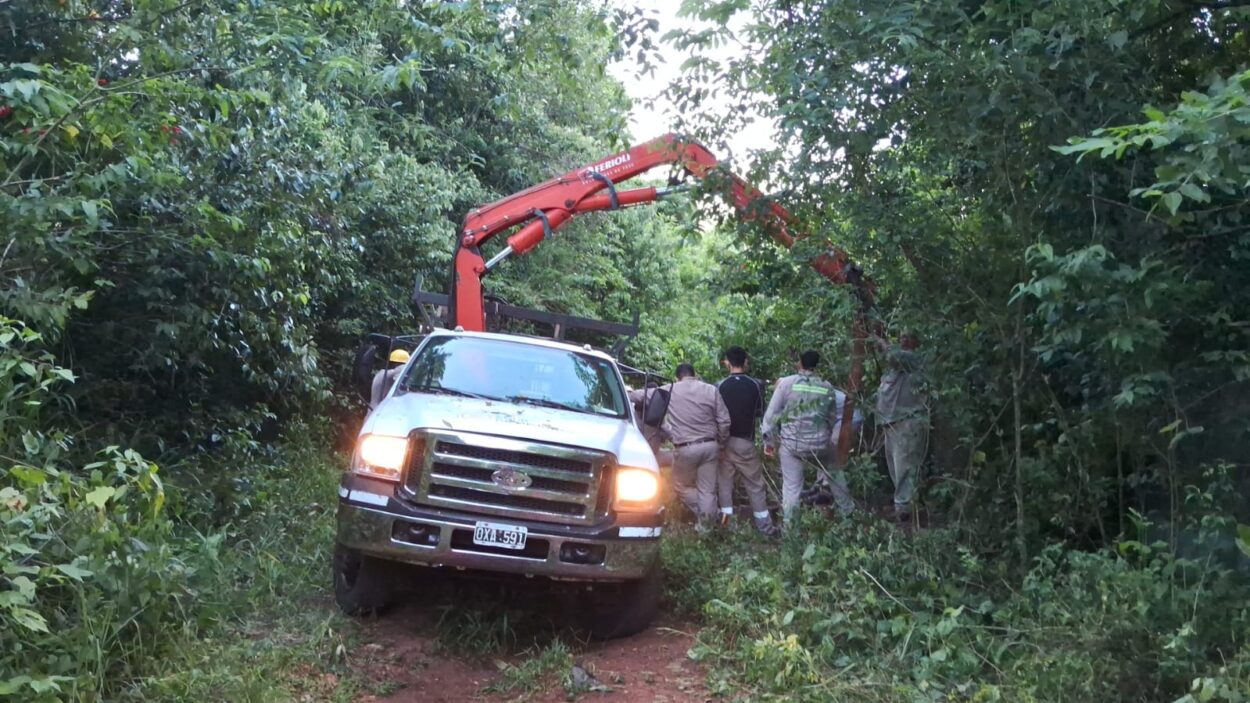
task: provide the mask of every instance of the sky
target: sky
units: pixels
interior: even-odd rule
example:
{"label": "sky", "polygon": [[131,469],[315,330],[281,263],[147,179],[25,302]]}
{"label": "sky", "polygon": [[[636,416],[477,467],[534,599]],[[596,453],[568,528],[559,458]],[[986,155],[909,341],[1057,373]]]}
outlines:
{"label": "sky", "polygon": [[[626,60],[609,66],[609,73],[623,83],[634,104],[629,117],[633,143],[643,142],[673,130],[674,105],[661,95],[665,87],[680,75],[679,68],[690,55],[658,40],[666,33],[674,29],[699,29],[710,26],[693,19],[677,16],[682,0],[614,0],[617,6],[625,8],[639,7],[659,22],[659,29],[653,37],[665,62],[657,65],[654,76],[639,76],[634,56],[627,56]],[[772,148],[774,130],[765,122],[757,119],[751,129],[738,134],[724,136],[738,159],[744,158],[750,149]],[[732,52],[742,50],[736,47],[728,46],[708,54],[714,59],[727,57]],[[706,102],[704,109],[716,110],[718,106],[716,99]],[[743,24],[745,18],[740,16],[731,26]],[[654,100],[654,106],[647,105],[649,100]]]}

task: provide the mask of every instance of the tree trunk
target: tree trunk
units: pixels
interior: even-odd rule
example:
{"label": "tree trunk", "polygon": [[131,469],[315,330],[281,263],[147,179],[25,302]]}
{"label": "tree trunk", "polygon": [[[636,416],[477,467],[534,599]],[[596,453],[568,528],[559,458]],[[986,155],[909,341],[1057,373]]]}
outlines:
{"label": "tree trunk", "polygon": [[1025,348],[1022,331],[1024,310],[1021,304],[1017,313],[1015,342],[1017,346],[1017,355],[1012,374],[1014,449],[1014,488],[1016,508],[1016,538],[1018,554],[1021,564],[1026,564],[1028,559],[1027,536],[1025,525],[1024,492],[1022,469],[1022,404],[1021,397],[1023,382],[1025,355]]}

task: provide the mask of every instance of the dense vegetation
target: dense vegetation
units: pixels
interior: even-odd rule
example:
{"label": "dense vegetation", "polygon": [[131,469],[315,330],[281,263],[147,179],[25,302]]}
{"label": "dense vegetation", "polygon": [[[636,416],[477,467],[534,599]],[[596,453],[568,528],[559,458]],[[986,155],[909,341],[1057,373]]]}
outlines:
{"label": "dense vegetation", "polygon": [[[1169,0],[837,2],[687,2],[716,28],[665,38],[697,53],[672,91],[692,131],[712,145],[755,115],[777,120],[781,146],[753,169],[817,236],[785,253],[755,229],[731,223],[699,236],[694,225],[723,211],[692,213],[681,203],[587,219],[491,280],[492,291],[515,303],[618,320],[640,310],[645,331],[626,354],[633,363],[661,368],[688,358],[710,375],[722,345],[745,343],[765,376],[784,372],[792,349],[817,344],[843,375],[852,301],[803,266],[827,238],[852,252],[879,285],[878,313],[892,330],[918,329],[925,338],[937,414],[927,502],[944,525],[910,540],[883,525],[810,522],[777,550],[683,536],[669,545],[674,603],[707,618],[702,650],[724,690],[795,700],[1177,700],[1250,700],[1250,586],[1246,577],[1250,447],[1243,399],[1250,384],[1250,74],[1245,73],[1250,12],[1236,3]],[[409,331],[413,280],[443,281],[455,223],[466,209],[622,147],[627,98],[603,67],[625,48],[647,57],[660,39],[645,18],[588,1],[421,3],[266,0],[34,0],[0,3],[0,430],[0,694],[16,700],[258,696],[263,677],[224,682],[185,673],[212,667],[173,655],[214,637],[245,613],[317,583],[326,557],[334,465],[323,449],[352,435],[361,410],[346,388],[350,351],[365,331]],[[864,499],[881,494],[881,472],[865,457],[853,473]],[[756,48],[719,63],[697,52],[735,39]],[[730,97],[741,110],[699,111],[711,90]]]}

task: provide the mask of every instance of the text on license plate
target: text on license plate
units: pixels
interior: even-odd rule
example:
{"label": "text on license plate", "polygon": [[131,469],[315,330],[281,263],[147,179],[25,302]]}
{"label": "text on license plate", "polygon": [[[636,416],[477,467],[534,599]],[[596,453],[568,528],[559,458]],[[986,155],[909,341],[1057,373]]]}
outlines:
{"label": "text on license plate", "polygon": [[475,522],[473,542],[478,545],[500,547],[508,549],[520,550],[524,549],[527,538],[527,528],[522,526],[516,526],[497,523],[483,522]]}

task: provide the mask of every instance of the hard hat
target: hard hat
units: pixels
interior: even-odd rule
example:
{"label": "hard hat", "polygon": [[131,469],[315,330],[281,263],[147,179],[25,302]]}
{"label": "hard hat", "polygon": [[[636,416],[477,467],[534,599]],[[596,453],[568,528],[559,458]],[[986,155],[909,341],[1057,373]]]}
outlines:
{"label": "hard hat", "polygon": [[410,358],[409,352],[403,349],[394,349],[389,356],[389,361],[393,363],[402,364],[407,363]]}

